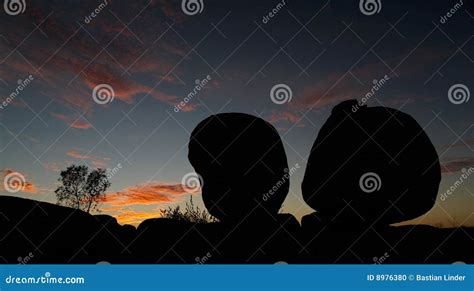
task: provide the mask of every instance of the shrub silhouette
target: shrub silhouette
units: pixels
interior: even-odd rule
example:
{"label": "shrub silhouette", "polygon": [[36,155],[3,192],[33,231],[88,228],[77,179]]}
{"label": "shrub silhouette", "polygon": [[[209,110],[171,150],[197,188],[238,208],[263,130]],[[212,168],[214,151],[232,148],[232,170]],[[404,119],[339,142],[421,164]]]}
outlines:
{"label": "shrub silhouette", "polygon": [[186,206],[183,212],[179,205],[173,208],[169,206],[167,209],[161,210],[161,214],[162,218],[166,218],[176,220],[189,222],[196,223],[213,223],[219,221],[205,210],[200,210],[199,206],[195,206],[192,197],[191,197],[189,202],[186,202]]}
{"label": "shrub silhouette", "polygon": [[83,165],[72,165],[60,173],[60,177],[58,180],[62,185],[58,187],[55,191],[57,199],[57,204],[70,207],[84,211],[88,213],[94,210],[99,211],[98,206],[105,198],[105,191],[109,188],[111,184],[108,180],[105,169],[96,169],[89,172],[88,167]]}

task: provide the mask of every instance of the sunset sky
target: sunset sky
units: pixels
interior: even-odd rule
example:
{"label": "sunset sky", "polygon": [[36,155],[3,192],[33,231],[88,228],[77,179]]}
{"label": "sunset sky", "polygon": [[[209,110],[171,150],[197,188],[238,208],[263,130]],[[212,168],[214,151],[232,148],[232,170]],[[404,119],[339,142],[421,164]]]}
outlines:
{"label": "sunset sky", "polygon": [[[11,195],[54,203],[59,171],[74,163],[116,170],[102,211],[118,218],[120,222],[136,224],[145,219],[159,216],[160,209],[184,203],[193,195],[194,201],[202,207],[200,193],[189,194],[181,185],[182,177],[193,171],[187,159],[187,144],[191,131],[203,119],[212,114],[223,112],[243,112],[260,116],[274,125],[282,136],[290,167],[297,164],[301,167],[291,178],[290,192],[282,210],[300,217],[313,211],[302,200],[300,187],[310,149],[318,132],[334,105],[343,100],[363,97],[373,88],[373,80],[388,79],[367,104],[389,106],[411,114],[426,131],[436,148],[444,168],[439,193],[443,193],[460,179],[462,169],[474,168],[474,99],[455,104],[448,99],[451,86],[461,84],[474,93],[474,1],[466,1],[455,9],[456,1],[380,1],[380,10],[372,15],[363,14],[358,1],[237,1],[202,0],[202,10],[193,15],[182,8],[181,1],[26,1],[24,12],[16,15],[0,9],[0,124],[0,169],[2,178],[13,172],[21,173],[26,179],[24,190],[12,194],[0,185],[0,195]],[[417,221],[441,226],[474,225],[474,174],[442,202],[439,196],[434,210]],[[271,88],[278,84],[286,84],[292,91],[292,99],[279,105],[270,98]],[[101,83],[113,88],[114,98],[95,103],[93,91]],[[196,94],[176,109],[194,89]],[[201,90],[195,90],[198,83],[203,85]]]}

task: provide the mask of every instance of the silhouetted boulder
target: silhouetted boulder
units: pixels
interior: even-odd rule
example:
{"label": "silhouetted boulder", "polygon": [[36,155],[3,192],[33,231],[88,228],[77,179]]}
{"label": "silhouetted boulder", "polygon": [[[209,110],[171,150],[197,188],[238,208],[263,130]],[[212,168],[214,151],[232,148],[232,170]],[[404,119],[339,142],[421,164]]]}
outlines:
{"label": "silhouetted boulder", "polygon": [[215,260],[222,262],[275,262],[282,259],[275,256],[286,258],[294,251],[296,253],[296,238],[299,232],[299,224],[292,215],[277,215],[289,189],[288,163],[282,142],[278,133],[272,125],[260,118],[242,113],[224,113],[210,116],[199,123],[192,133],[189,144],[189,159],[196,172],[203,178],[202,195],[204,203],[209,212],[221,221],[214,225],[210,240],[217,250]]}
{"label": "silhouetted boulder", "polygon": [[426,213],[434,205],[441,177],[438,156],[433,145],[424,131],[413,118],[406,114],[392,108],[360,106],[354,99],[340,103],[334,108],[331,115],[321,129],[311,151],[302,187],[303,196],[305,200],[316,212],[302,218],[303,237],[302,243],[305,247],[300,254],[301,262],[334,263],[372,263],[377,264],[392,263],[451,263],[457,260],[471,262],[473,256],[467,251],[473,239],[468,234],[470,230],[464,228],[454,229],[438,229],[432,226],[422,225],[391,226],[392,223],[401,222],[414,218]]}
{"label": "silhouetted boulder", "polygon": [[300,254],[301,262],[309,263],[340,264],[410,264],[433,263],[450,263],[456,255],[456,249],[445,249],[442,254],[438,249],[443,243],[448,241],[452,242],[456,241],[464,251],[463,261],[467,259],[467,239],[450,237],[445,230],[426,225],[387,226],[361,227],[354,227],[349,224],[345,227],[340,224],[323,223],[323,220],[314,213],[303,218],[302,227],[304,234],[302,243],[305,247],[305,251]]}
{"label": "silhouetted boulder", "polygon": [[282,142],[274,127],[259,118],[250,115],[233,113],[213,115],[200,123],[193,132],[189,145],[189,160],[203,181],[202,193],[204,202],[209,212],[218,218],[220,222],[203,223],[206,219],[195,220],[160,218],[144,220],[137,229],[130,225],[120,225],[114,217],[107,215],[92,215],[79,210],[16,197],[0,196],[0,263],[96,263],[104,261],[112,263],[274,263],[280,261],[292,263],[453,263],[457,262],[474,263],[472,250],[474,229],[465,227],[441,229],[424,225],[392,226],[393,223],[407,220],[423,214],[433,206],[440,180],[440,167],[436,151],[421,127],[409,116],[397,110],[383,107],[359,107],[355,101],[346,101],[335,107],[330,118],[323,126],[311,151],[302,187],[304,200],[317,211],[302,218],[302,228],[291,214],[277,214],[289,190],[289,177],[287,161]]}
{"label": "silhouetted boulder", "polygon": [[440,166],[437,153],[429,138],[417,122],[409,115],[392,108],[359,106],[355,100],[349,100],[341,103],[334,108],[331,115],[321,129],[311,151],[302,185],[302,193],[305,200],[324,219],[347,225],[386,225],[415,218],[427,212],[434,205],[441,177]]}
{"label": "silhouetted boulder", "polygon": [[128,227],[124,229],[116,222],[115,218],[104,216],[97,217],[81,211],[48,203],[8,196],[0,196],[0,258],[9,263],[16,263],[20,261],[31,253],[32,257],[26,263],[96,263],[100,261],[119,262],[124,261],[124,250],[128,241],[132,239],[134,235]]}
{"label": "silhouetted boulder", "polygon": [[146,219],[138,226],[136,237],[132,243],[130,248],[132,252],[134,263],[165,263],[182,264],[180,263],[193,264],[198,262],[197,258],[199,258],[211,250],[212,246],[204,239],[209,236],[205,233],[206,224],[199,226],[199,230],[195,223],[181,220],[176,220],[165,218]]}
{"label": "silhouetted boulder", "polygon": [[215,247],[212,251],[212,263],[244,263],[273,264],[277,262],[282,261],[289,263],[294,263],[298,262],[297,255],[301,245],[300,238],[300,225],[293,215],[289,214],[279,214],[272,218],[268,217],[262,217],[257,220],[244,220],[239,224],[235,224],[218,223],[211,226],[209,238],[211,245]]}
{"label": "silhouetted boulder", "polygon": [[[229,221],[240,221],[250,214],[256,217],[260,215],[276,214],[280,208],[288,192],[289,186],[289,180],[284,178],[288,165],[283,145],[278,133],[273,126],[262,119],[250,115],[239,113],[224,113],[210,116],[199,123],[192,133],[189,145],[189,159],[196,172],[203,178],[202,194],[205,205],[210,213],[222,222]],[[271,190],[278,183],[278,188],[269,199],[263,199],[263,195]]]}

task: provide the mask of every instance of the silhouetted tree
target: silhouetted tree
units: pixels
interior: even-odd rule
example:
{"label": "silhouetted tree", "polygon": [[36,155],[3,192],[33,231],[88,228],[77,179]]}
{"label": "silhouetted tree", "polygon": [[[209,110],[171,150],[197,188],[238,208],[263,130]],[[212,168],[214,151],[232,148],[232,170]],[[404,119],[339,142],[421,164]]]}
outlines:
{"label": "silhouetted tree", "polygon": [[109,188],[111,184],[108,180],[105,169],[96,169],[89,172],[88,167],[83,165],[72,165],[60,173],[60,178],[57,180],[63,184],[55,190],[58,205],[62,205],[78,209],[88,212],[95,210],[99,211],[98,207],[99,203],[103,201],[105,197],[105,191]]}

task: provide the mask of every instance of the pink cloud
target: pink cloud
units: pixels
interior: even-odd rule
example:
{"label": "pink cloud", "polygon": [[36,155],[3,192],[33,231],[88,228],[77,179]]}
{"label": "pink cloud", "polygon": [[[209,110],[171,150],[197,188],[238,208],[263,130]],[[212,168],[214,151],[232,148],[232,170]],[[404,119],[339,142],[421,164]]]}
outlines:
{"label": "pink cloud", "polygon": [[460,157],[456,158],[452,158],[448,160],[441,164],[441,171],[444,173],[451,173],[460,171],[463,169],[474,167],[474,158],[470,157]]}
{"label": "pink cloud", "polygon": [[72,117],[57,113],[51,112],[50,115],[59,120],[63,121],[71,127],[73,128],[80,129],[88,129],[92,127],[92,125],[88,122],[87,121]]}
{"label": "pink cloud", "polygon": [[85,160],[89,160],[94,167],[99,168],[105,168],[106,166],[106,161],[110,160],[110,158],[104,158],[86,154],[86,151],[81,149],[75,148],[66,152],[66,156],[67,155],[76,159]]}

